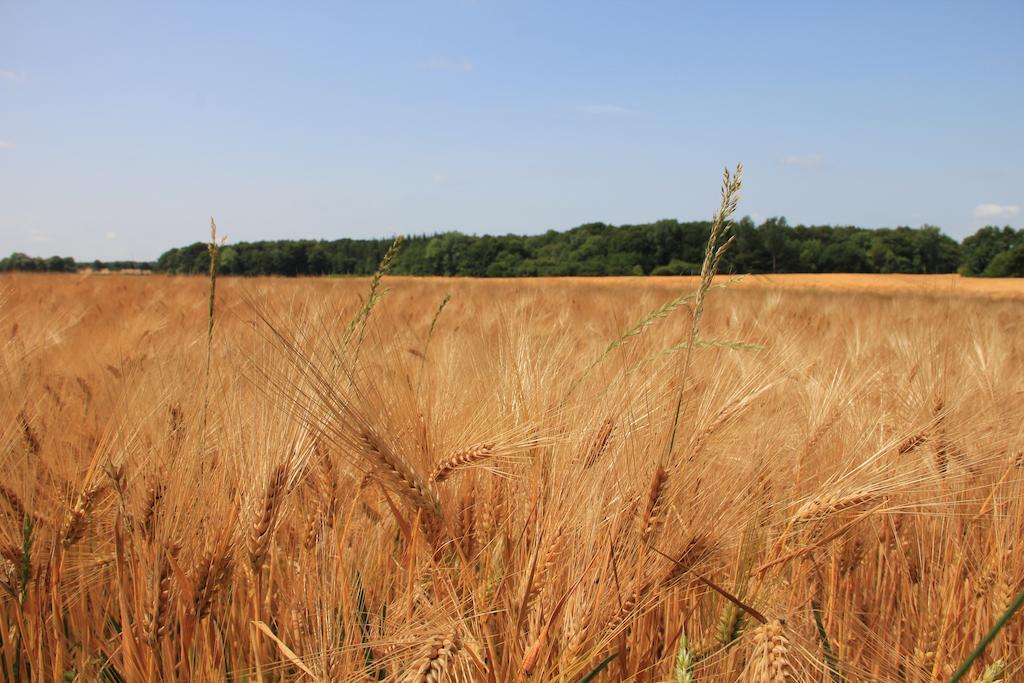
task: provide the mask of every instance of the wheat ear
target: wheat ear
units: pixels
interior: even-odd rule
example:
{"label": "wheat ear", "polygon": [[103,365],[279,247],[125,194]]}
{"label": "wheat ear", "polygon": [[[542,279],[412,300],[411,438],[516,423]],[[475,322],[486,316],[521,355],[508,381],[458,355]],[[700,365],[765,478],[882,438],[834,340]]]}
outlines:
{"label": "wheat ear", "polygon": [[481,443],[459,451],[455,453],[437,465],[430,478],[434,482],[443,482],[457,469],[471,465],[485,460],[494,454],[495,448],[495,443]]}
{"label": "wheat ear", "polygon": [[403,680],[407,683],[439,683],[447,678],[447,673],[463,645],[461,637],[457,630],[449,636],[435,636],[428,644],[421,656],[416,662],[413,669]]}
{"label": "wheat ear", "polygon": [[276,519],[278,515],[288,480],[288,464],[281,464],[275,468],[268,481],[266,491],[261,505],[257,512],[257,516],[250,533],[248,546],[250,565],[255,575],[259,573],[266,559],[273,533]]}
{"label": "wheat ear", "polygon": [[746,683],[785,683],[796,679],[789,658],[790,644],[779,621],[775,620],[755,629],[753,650],[742,680]]}

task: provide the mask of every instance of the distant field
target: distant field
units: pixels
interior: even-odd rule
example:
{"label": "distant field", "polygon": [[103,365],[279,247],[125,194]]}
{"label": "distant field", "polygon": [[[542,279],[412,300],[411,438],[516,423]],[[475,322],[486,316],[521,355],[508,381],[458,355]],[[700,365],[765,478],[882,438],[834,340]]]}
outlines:
{"label": "distant field", "polygon": [[[956,295],[963,294],[989,296],[997,298],[1024,298],[1024,278],[967,278],[956,275],[894,275],[827,273],[816,274],[745,275],[730,287],[757,287],[804,290],[869,291],[900,293],[933,293],[943,295]],[[532,283],[541,286],[554,282],[590,282],[598,284],[620,283],[633,287],[665,289],[663,288],[692,287],[699,281],[699,277],[610,277],[534,278],[525,279],[507,278],[494,281]],[[730,281],[731,277],[718,277],[719,282]]]}
{"label": "distant field", "polygon": [[958,275],[919,275],[833,274],[787,274],[783,275],[759,275],[746,277],[741,285],[778,287],[789,289],[816,289],[858,291],[862,290],[899,293],[933,293],[939,295],[952,295],[965,294],[1015,298],[1024,297],[1024,278],[965,278]]}
{"label": "distant field", "polygon": [[[988,296],[996,298],[1024,298],[1024,278],[995,278],[963,277],[953,274],[931,275],[823,273],[812,274],[746,275],[729,285],[733,287],[761,287],[791,289],[820,289],[840,291],[855,291],[868,290],[898,293],[933,293],[943,295],[955,295],[962,294]],[[660,289],[692,286],[699,281],[699,277],[663,276],[655,277],[603,276],[599,277],[535,278],[489,278],[482,281],[491,282],[517,283],[523,286],[548,286],[552,283],[589,283],[602,284],[619,283],[633,287]],[[431,278],[393,277],[393,281],[475,281],[467,278]],[[719,282],[732,281],[733,277],[718,277]],[[133,271],[132,275],[151,275],[143,271]],[[118,275],[102,271],[96,275]],[[255,281],[267,278],[249,278]],[[348,280],[360,278],[343,278]]]}
{"label": "distant field", "polygon": [[[648,315],[697,285],[697,277],[485,280],[385,278],[366,317],[370,279],[218,279],[212,345],[207,347],[209,281],[199,277],[13,274],[0,277],[0,665],[6,680],[105,680],[577,681],[611,656],[601,681],[946,681],[1024,584],[1024,282],[937,276],[817,275],[752,276],[708,295],[698,346],[685,364],[693,301]],[[968,680],[1001,659],[1007,682],[1024,676],[1024,625],[1019,617],[1002,630]],[[673,443],[670,416],[681,396],[681,418]]]}

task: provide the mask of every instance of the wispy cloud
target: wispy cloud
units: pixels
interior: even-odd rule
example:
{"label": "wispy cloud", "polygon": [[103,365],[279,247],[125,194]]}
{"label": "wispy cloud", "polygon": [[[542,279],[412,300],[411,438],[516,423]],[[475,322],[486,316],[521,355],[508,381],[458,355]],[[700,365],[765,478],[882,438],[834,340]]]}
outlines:
{"label": "wispy cloud", "polygon": [[473,62],[465,58],[455,58],[436,56],[422,63],[421,67],[429,70],[467,72],[473,71],[474,67]]}
{"label": "wispy cloud", "polygon": [[4,140],[0,140],[0,149],[11,149],[15,148],[15,144],[11,142]]}
{"label": "wispy cloud", "polygon": [[824,161],[822,155],[815,153],[809,153],[805,154],[795,154],[786,156],[780,161],[784,165],[808,169],[817,168],[821,167]]}
{"label": "wispy cloud", "polygon": [[52,241],[52,237],[48,235],[34,230],[29,233],[29,241],[36,243],[48,243]]}
{"label": "wispy cloud", "polygon": [[1003,205],[992,203],[984,203],[976,206],[973,211],[974,216],[982,219],[1014,216],[1021,212],[1021,205]]}
{"label": "wispy cloud", "polygon": [[19,82],[24,80],[24,76],[22,73],[8,69],[0,69],[0,81],[13,82]]}

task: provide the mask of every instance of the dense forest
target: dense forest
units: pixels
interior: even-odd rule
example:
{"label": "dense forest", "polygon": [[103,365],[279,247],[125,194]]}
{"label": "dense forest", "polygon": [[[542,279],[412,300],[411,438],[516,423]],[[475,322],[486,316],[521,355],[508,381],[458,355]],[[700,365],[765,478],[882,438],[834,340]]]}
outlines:
{"label": "dense forest", "polygon": [[[407,238],[391,269],[394,274],[498,277],[578,275],[669,275],[698,273],[711,223],[664,220],[650,224],[613,226],[601,223],[586,224],[564,232],[549,231],[538,235],[471,236],[455,232]],[[723,260],[722,271],[738,273],[844,272],[873,273],[952,273],[991,276],[1024,276],[1024,229],[985,227],[959,244],[935,227],[870,229],[846,227],[788,225],[784,218],[769,219],[758,225],[746,217],[735,225],[736,242]],[[221,249],[221,271],[227,274],[270,275],[372,274],[391,241],[342,239],[333,241],[289,240],[230,244]],[[197,243],[163,253],[154,269],[174,273],[204,272],[208,267],[206,244]]]}
{"label": "dense forest", "polygon": [[[393,274],[495,277],[589,275],[670,275],[698,273],[710,223],[664,220],[649,224],[613,226],[602,223],[586,224],[564,232],[550,231],[537,235],[472,236],[457,232],[407,237],[392,267]],[[995,277],[1024,276],[1024,230],[986,226],[958,243],[933,226],[867,229],[850,226],[789,226],[784,218],[771,218],[758,225],[746,217],[735,224],[736,242],[723,260],[722,271],[736,273],[850,272],[855,273],[951,273]],[[387,239],[279,240],[228,244],[221,249],[220,272],[231,275],[367,275],[373,273],[392,240]],[[155,263],[96,263],[77,266],[99,268],[138,268],[176,274],[203,273],[209,268],[206,243],[199,242],[163,253]],[[0,270],[75,270],[74,261],[57,257],[42,259],[15,254],[0,261]]]}

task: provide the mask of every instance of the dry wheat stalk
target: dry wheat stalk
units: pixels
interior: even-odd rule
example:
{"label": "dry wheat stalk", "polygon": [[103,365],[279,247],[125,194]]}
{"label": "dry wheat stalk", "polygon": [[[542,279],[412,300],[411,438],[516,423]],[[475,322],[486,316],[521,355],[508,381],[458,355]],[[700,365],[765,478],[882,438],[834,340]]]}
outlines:
{"label": "dry wheat stalk", "polygon": [[583,469],[589,469],[598,461],[607,449],[610,438],[615,426],[615,422],[612,417],[608,417],[602,423],[594,437],[583,459]]}
{"label": "dry wheat stalk", "polygon": [[912,452],[925,443],[927,439],[927,436],[926,432],[920,432],[909,436],[902,440],[896,449],[901,456]]}
{"label": "dry wheat stalk", "polygon": [[324,500],[325,508],[324,514],[329,524],[333,523],[337,511],[339,492],[339,482],[337,473],[332,463],[328,450],[318,440],[315,444],[315,452],[319,455],[318,466],[320,473],[321,494]]}
{"label": "dry wheat stalk", "polygon": [[440,503],[435,493],[425,484],[417,473],[403,460],[394,455],[376,436],[369,432],[364,432],[361,437],[364,450],[377,467],[375,472],[387,474],[400,493],[408,498],[414,505],[428,514],[435,517],[440,514]]}
{"label": "dry wheat stalk", "polygon": [[874,499],[876,494],[868,490],[864,489],[848,494],[833,493],[817,497],[809,501],[800,507],[793,516],[793,523],[799,523],[824,519],[832,515],[857,507]]}
{"label": "dry wheat stalk", "polygon": [[560,525],[546,545],[538,570],[526,598],[526,604],[530,604],[537,596],[541,595],[554,574],[557,561],[560,554],[565,537],[563,529]]}
{"label": "dry wheat stalk", "polygon": [[588,643],[589,637],[589,627],[592,621],[588,618],[577,615],[573,615],[569,621],[566,631],[566,638],[565,655],[569,662],[576,662],[581,658]]}
{"label": "dry wheat stalk", "polygon": [[403,679],[406,683],[439,683],[447,678],[447,674],[463,645],[462,638],[456,629],[450,636],[436,636],[430,640],[419,659],[415,662],[413,668]]}
{"label": "dry wheat stalk", "polygon": [[808,440],[804,447],[804,453],[809,454],[814,451],[817,445],[828,433],[839,419],[841,414],[839,408],[837,407],[830,411],[826,419],[817,427]]}
{"label": "dry wheat stalk", "polygon": [[945,403],[942,398],[937,396],[934,400],[933,407],[934,428],[933,430],[934,442],[933,454],[936,467],[940,474],[946,475],[949,465],[949,454],[950,449],[945,426],[946,415],[945,410]]}
{"label": "dry wheat stalk", "polygon": [[23,521],[26,515],[26,509],[19,496],[14,491],[7,487],[0,485],[0,497],[7,501],[15,518],[19,523]]}
{"label": "dry wheat stalk", "polygon": [[785,683],[796,679],[790,661],[790,644],[783,631],[781,623],[777,619],[759,627],[754,631],[752,651],[742,680],[746,683]]}
{"label": "dry wheat stalk", "polygon": [[464,554],[468,557],[472,556],[474,551],[476,503],[475,487],[471,482],[466,488],[462,498],[458,520],[458,532],[456,536],[462,545]]}
{"label": "dry wheat stalk", "polygon": [[667,586],[685,574],[698,563],[702,561],[709,552],[711,546],[705,533],[701,532],[687,540],[682,552],[673,556],[674,561],[668,567],[660,582],[661,586]]}
{"label": "dry wheat stalk", "polygon": [[641,519],[641,544],[646,545],[651,539],[661,522],[661,514],[664,504],[664,493],[668,478],[668,473],[660,463],[656,468],[649,487],[643,515]]}
{"label": "dry wheat stalk", "polygon": [[303,547],[307,550],[312,550],[320,540],[323,528],[323,520],[319,514],[313,514],[308,517],[306,531],[304,535]]}
{"label": "dry wheat stalk", "polygon": [[22,436],[28,451],[31,455],[38,455],[41,449],[41,444],[38,436],[36,432],[33,428],[26,412],[23,410],[18,413],[17,419],[22,432]]}
{"label": "dry wheat stalk", "polygon": [[491,480],[485,493],[480,499],[478,504],[479,508],[479,512],[476,516],[476,523],[473,531],[476,538],[476,545],[479,547],[484,547],[490,539],[495,528],[495,498],[500,490],[497,484]]}
{"label": "dry wheat stalk", "polygon": [[152,480],[147,488],[147,496],[143,511],[143,528],[151,541],[155,536],[160,502],[165,493],[165,485],[158,480]]}
{"label": "dry wheat stalk", "polygon": [[250,532],[248,543],[250,566],[255,574],[259,573],[263,566],[273,537],[274,528],[288,481],[288,466],[286,462],[275,468],[268,481],[261,505],[256,509],[256,517]]}
{"label": "dry wheat stalk", "polygon": [[636,584],[633,589],[628,592],[613,615],[605,629],[606,633],[613,634],[617,634],[625,622],[633,616],[634,609],[637,607],[640,597],[646,595],[650,587],[649,582],[642,585]]}
{"label": "dry wheat stalk", "polygon": [[147,640],[154,647],[166,632],[168,626],[171,583],[170,549],[161,549],[158,555],[157,570],[151,574],[151,589],[150,607],[145,616],[144,627],[144,634]]}
{"label": "dry wheat stalk", "polygon": [[222,545],[205,553],[193,575],[193,581],[194,601],[192,607],[193,614],[198,621],[209,615],[214,600],[219,592],[226,584],[230,577],[231,561],[229,550],[226,546]]}
{"label": "dry wheat stalk", "polygon": [[61,543],[64,548],[68,548],[78,542],[83,537],[93,508],[100,495],[106,491],[108,484],[100,484],[90,488],[81,495],[77,503],[71,510],[65,520],[61,533]]}
{"label": "dry wheat stalk", "polygon": [[528,648],[525,654],[520,668],[521,674],[525,676],[532,676],[540,660],[540,658],[547,645],[549,626],[545,623],[537,637]]}
{"label": "dry wheat stalk", "polygon": [[495,449],[495,443],[481,443],[459,451],[453,454],[436,466],[430,478],[434,482],[443,482],[457,469],[480,462],[492,456]]}
{"label": "dry wheat stalk", "polygon": [[0,547],[0,562],[3,568],[2,575],[7,588],[12,595],[16,596],[21,587],[21,579],[20,574],[24,557],[22,548],[14,545],[4,545]]}

